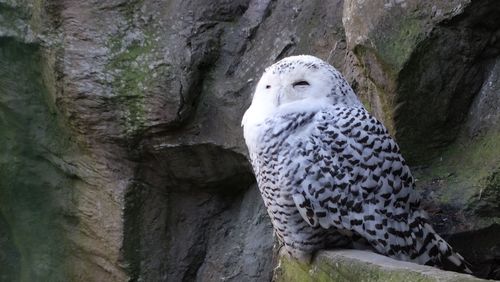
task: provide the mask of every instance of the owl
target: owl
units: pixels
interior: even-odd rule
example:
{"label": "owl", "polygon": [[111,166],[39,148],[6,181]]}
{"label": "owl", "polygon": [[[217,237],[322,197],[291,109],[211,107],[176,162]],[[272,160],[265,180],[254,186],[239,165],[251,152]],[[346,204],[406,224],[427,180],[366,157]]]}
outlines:
{"label": "owl", "polygon": [[342,75],[332,66],[320,59],[309,55],[303,55],[284,58],[266,69],[256,87],[252,102],[243,117],[242,122],[245,140],[258,185],[277,237],[291,257],[308,262],[316,250],[339,247],[353,247],[368,246],[377,253],[401,260],[463,272],[470,272],[461,255],[455,252],[433,229],[420,206],[420,198],[414,187],[414,179],[400,152],[399,147],[383,125],[366,110]]}

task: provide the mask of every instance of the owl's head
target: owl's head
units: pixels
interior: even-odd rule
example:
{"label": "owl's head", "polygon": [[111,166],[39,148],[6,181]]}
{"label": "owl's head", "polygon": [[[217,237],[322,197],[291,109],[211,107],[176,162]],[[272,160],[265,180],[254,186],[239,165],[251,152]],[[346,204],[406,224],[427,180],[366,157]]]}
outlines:
{"label": "owl's head", "polygon": [[324,61],[316,57],[308,55],[301,55],[284,58],[266,69],[257,85],[250,108],[246,112],[241,124],[245,125],[250,118],[253,123],[260,122],[276,114],[299,111],[305,111],[318,110],[328,105],[343,104],[350,106],[361,105],[359,101],[351,88],[342,76],[335,68]]}

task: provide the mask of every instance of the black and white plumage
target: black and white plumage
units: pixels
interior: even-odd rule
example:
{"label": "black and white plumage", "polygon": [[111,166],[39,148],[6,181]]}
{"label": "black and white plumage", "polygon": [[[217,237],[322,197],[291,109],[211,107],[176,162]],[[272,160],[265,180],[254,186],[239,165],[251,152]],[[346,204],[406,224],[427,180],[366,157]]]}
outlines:
{"label": "black and white plumage", "polygon": [[414,180],[409,169],[400,153],[399,148],[384,126],[367,112],[351,88],[339,72],[329,64],[315,57],[302,55],[285,58],[266,69],[256,88],[252,103],[244,115],[242,122],[245,139],[259,187],[277,236],[291,256],[301,260],[309,261],[313,252],[320,249],[350,245],[357,242],[365,242],[377,252],[396,259],[437,266],[448,269],[469,272],[462,257],[458,254],[434,231],[420,207],[420,198],[414,188]]}

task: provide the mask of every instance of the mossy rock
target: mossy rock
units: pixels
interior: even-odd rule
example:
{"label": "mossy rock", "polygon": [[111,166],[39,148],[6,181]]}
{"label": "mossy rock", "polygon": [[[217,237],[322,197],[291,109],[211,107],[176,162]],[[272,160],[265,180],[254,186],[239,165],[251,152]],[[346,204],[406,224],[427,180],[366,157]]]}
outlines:
{"label": "mossy rock", "polygon": [[[51,158],[60,158],[71,146],[71,139],[65,129],[60,126],[57,113],[52,111],[47,102],[49,94],[42,80],[43,62],[39,45],[22,43],[12,38],[0,38],[0,121],[0,218],[0,242],[0,263],[0,281],[37,281],[67,281],[68,269],[65,263],[68,253],[69,242],[66,237],[64,228],[68,228],[68,221],[74,221],[72,206],[75,200],[72,189],[74,182],[73,176],[67,175],[63,169],[51,162]],[[6,265],[1,261],[9,261]]]}
{"label": "mossy rock", "polygon": [[310,265],[300,263],[294,260],[282,257],[279,265],[275,273],[275,281],[289,282],[328,281],[382,281],[386,282],[395,281],[405,281],[409,282],[418,281],[426,282],[435,281],[465,282],[470,281],[486,281],[469,275],[440,270],[436,268],[405,262],[399,261],[367,251],[355,250],[337,250],[333,251],[320,251]]}

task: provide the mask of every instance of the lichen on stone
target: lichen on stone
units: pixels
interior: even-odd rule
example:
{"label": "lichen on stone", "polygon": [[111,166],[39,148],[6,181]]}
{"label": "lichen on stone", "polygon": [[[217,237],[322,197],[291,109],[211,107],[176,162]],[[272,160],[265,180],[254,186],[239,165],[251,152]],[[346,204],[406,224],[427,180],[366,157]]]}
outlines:
{"label": "lichen on stone", "polygon": [[108,70],[112,76],[112,80],[111,84],[115,93],[116,101],[123,106],[122,115],[122,120],[124,127],[125,135],[130,136],[138,134],[144,129],[146,118],[146,110],[144,105],[144,101],[149,89],[156,81],[156,71],[153,66],[156,55],[154,42],[152,33],[144,33],[137,31],[134,33],[129,33],[125,35],[118,35],[111,38],[109,44],[111,55],[110,60],[107,65]]}

